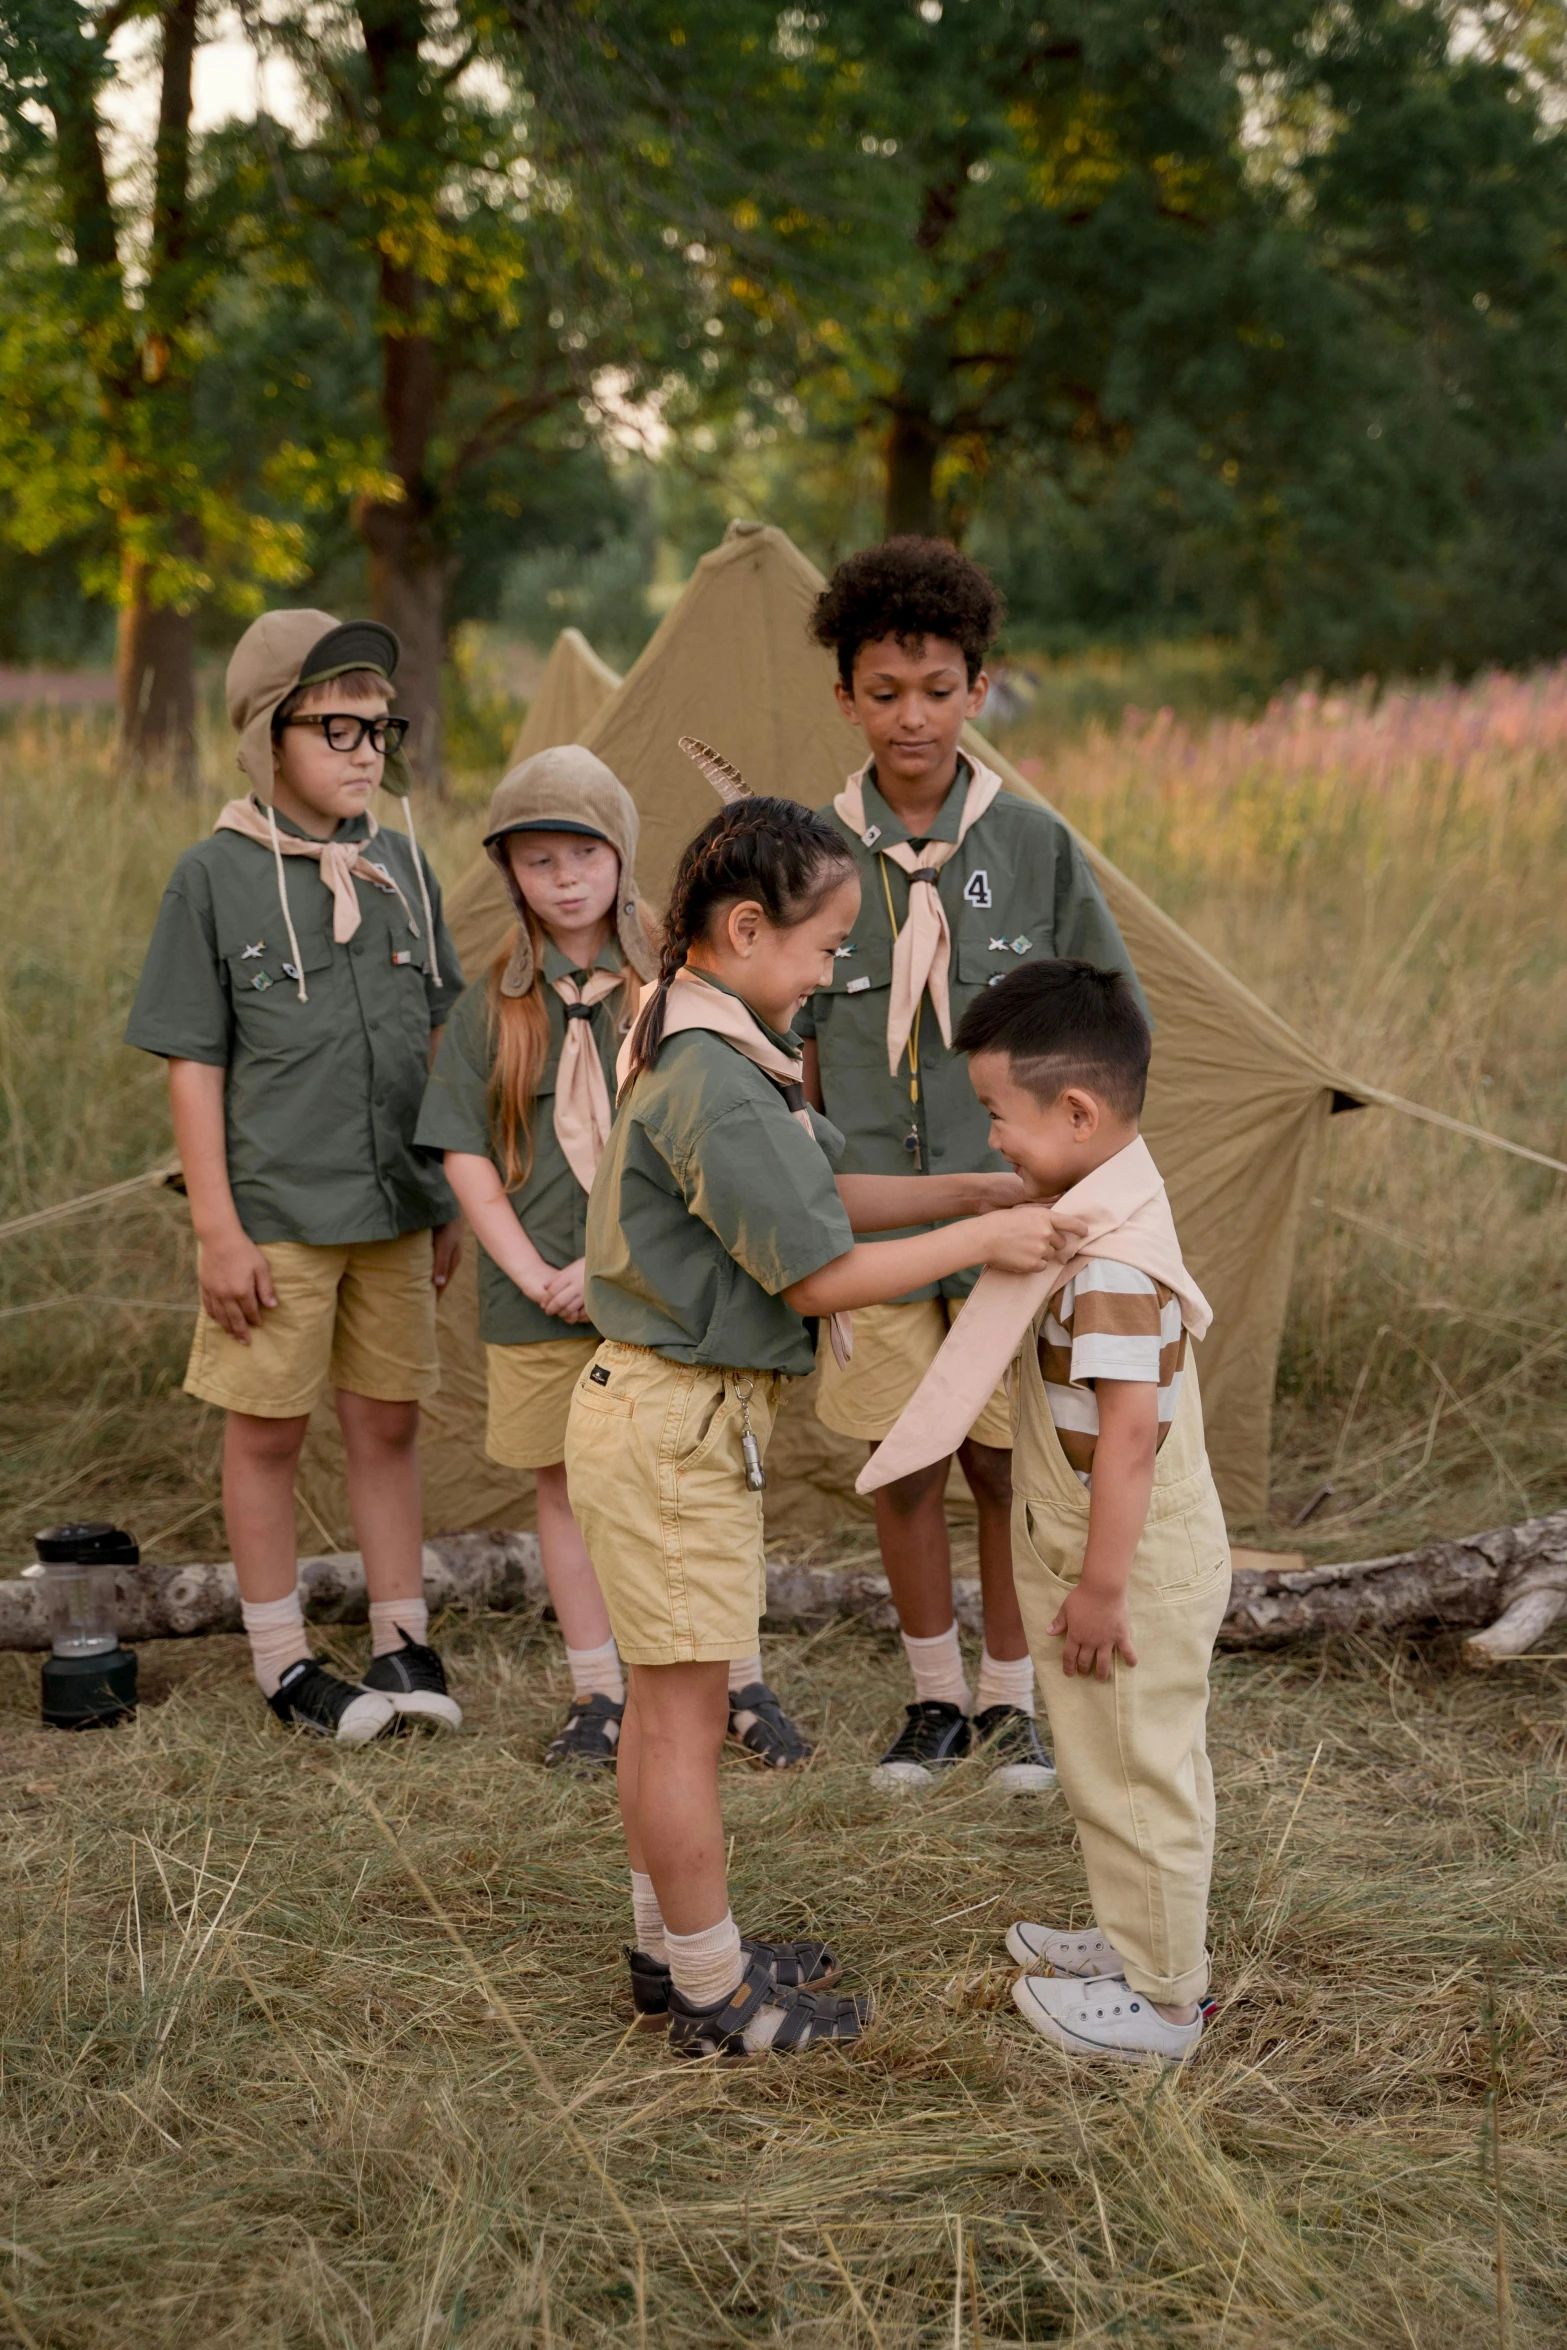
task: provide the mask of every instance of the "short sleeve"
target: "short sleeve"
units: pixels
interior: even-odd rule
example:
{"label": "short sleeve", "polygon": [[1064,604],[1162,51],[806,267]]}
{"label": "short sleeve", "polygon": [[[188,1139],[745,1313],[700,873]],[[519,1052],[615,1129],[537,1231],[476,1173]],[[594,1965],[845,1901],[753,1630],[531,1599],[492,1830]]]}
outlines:
{"label": "short sleeve", "polygon": [[1102,1378],[1160,1385],[1162,1338],[1162,1300],[1153,1279],[1136,1268],[1111,1260],[1092,1259],[1074,1279],[1071,1318],[1071,1377],[1073,1384],[1087,1384]]}
{"label": "short sleeve", "polygon": [[768,1115],[757,1105],[743,1102],[714,1119],[675,1171],[691,1211],[708,1225],[730,1255],[763,1290],[774,1297],[854,1247],[854,1237],[822,1146],[791,1114]]}
{"label": "short sleeve", "polygon": [[1147,1004],[1121,935],[1079,841],[1068,832],[1066,853],[1058,860],[1053,934],[1056,956],[1085,959],[1103,970],[1118,970],[1128,974],[1146,1014]]}
{"label": "short sleeve", "polygon": [[147,952],[125,1034],[125,1043],[153,1054],[227,1067],[233,1041],[233,1015],[217,943],[213,910],[199,873],[175,875],[164,895]]}
{"label": "short sleeve", "polygon": [[458,998],[451,1019],[445,1024],[433,1067],[427,1080],[414,1137],[415,1147],[491,1158],[493,1154],[488,1111],[488,1054],[485,1036],[485,1007],[482,991],[476,988]]}

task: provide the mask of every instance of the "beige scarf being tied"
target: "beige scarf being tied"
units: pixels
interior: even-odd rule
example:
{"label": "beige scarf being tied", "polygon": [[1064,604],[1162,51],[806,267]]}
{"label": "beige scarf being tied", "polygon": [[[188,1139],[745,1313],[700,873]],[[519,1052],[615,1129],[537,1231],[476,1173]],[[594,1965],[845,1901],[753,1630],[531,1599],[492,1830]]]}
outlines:
{"label": "beige scarf being tied", "polygon": [[956,853],[966,835],[1002,789],[1001,777],[969,758],[970,774],[956,842],[927,840],[917,852],[910,842],[884,843],[875,828],[867,828],[864,800],[865,768],[851,776],[833,804],[835,811],[867,848],[873,848],[910,877],[908,915],[894,939],[887,1034],[889,1072],[895,1075],[909,1040],[922,995],[928,987],[944,1044],[950,1047],[952,1038],[949,992],[951,933],[937,886],[940,868]]}
{"label": "beige scarf being tied", "polygon": [[1131,1265],[1171,1291],[1180,1301],[1183,1324],[1194,1339],[1201,1340],[1213,1319],[1208,1303],[1184,1266],[1164,1183],[1140,1136],[1052,1203],[1054,1212],[1085,1227],[1082,1240],[1062,1235],[1060,1260],[1026,1276],[987,1267],[908,1405],[857,1479],[857,1491],[865,1494],[950,1455],[964,1441],[1044,1305],[1093,1258],[1108,1258]]}
{"label": "beige scarf being tied", "polygon": [[584,985],[568,974],[550,981],[566,1007],[564,1040],[557,1068],[553,1120],[555,1134],[566,1161],[584,1191],[590,1191],[610,1130],[613,1113],[602,1063],[593,1032],[591,1008],[609,996],[629,975],[619,970],[597,969],[590,973]]}
{"label": "beige scarf being tied", "polygon": [[[816,1140],[814,1124],[803,1094],[801,1057],[778,1048],[762,1031],[748,1008],[734,995],[706,984],[698,975],[684,968],[677,971],[667,992],[662,1038],[697,1029],[716,1034],[756,1065],[783,1090],[792,1115]],[[828,1331],[839,1367],[847,1367],[852,1351],[852,1317],[846,1312],[832,1315]],[[623,1094],[627,1083],[633,1035],[628,1033],[617,1063],[618,1087]]]}
{"label": "beige scarf being tied", "polygon": [[[280,831],[270,804],[263,810],[253,798],[238,798],[226,803],[213,826],[214,832],[233,831],[271,850],[276,864],[279,896],[301,1003],[308,1000],[301,955],[289,905],[282,863],[284,856],[306,857],[319,863],[322,879],[333,895],[333,938],[338,945],[349,941],[359,929],[362,917],[354,883],[356,876],[399,898],[412,933],[418,936],[418,924],[398,884],[386,867],[367,858],[364,843],[310,840]],[[368,819],[369,836],[373,838],[379,829],[372,814]]]}

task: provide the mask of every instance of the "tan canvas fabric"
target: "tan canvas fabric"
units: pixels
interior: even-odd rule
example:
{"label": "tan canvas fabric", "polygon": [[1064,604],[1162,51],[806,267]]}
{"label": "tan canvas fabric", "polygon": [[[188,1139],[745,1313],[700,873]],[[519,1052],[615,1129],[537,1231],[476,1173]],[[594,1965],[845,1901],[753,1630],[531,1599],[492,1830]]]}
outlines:
{"label": "tan canvas fabric", "polygon": [[[1333,1068],[1088,843],[1084,844],[1151,1003],[1158,1032],[1143,1132],[1166,1178],[1186,1260],[1215,1311],[1201,1366],[1209,1453],[1232,1522],[1252,1520],[1265,1508],[1273,1383],[1300,1211],[1336,1088],[1358,1099],[1363,1089]],[[740,766],[753,788],[826,806],[863,761],[863,740],[836,712],[833,658],[806,637],[809,610],[822,579],[780,530],[744,526],[706,556],[632,671],[576,733],[626,784],[642,816],[638,876],[650,903],[661,906],[679,849],[713,813],[712,788],[678,748],[681,734],[695,734]],[[778,1532],[817,1530],[862,1508],[851,1495],[862,1452],[812,1421],[812,1391],[792,1383],[780,1415],[767,1502]],[[443,1342],[443,1389],[425,1452],[431,1528],[518,1522],[517,1482],[481,1462],[483,1371],[476,1336],[467,1341],[478,1424],[472,1433],[445,1434],[458,1367]],[[498,875],[480,848],[475,827],[474,862],[447,898],[450,924],[467,967],[477,969],[499,944],[511,915]],[[1040,797],[977,732],[969,746],[1021,798]],[[579,652],[557,650],[550,672],[585,677]],[[449,1441],[461,1446],[471,1479],[445,1458]]]}

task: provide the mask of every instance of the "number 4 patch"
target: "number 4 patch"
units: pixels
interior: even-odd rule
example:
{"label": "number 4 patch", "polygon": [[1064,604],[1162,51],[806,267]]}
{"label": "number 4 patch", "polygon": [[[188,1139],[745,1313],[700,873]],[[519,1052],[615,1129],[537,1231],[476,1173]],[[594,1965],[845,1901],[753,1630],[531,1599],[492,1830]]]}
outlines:
{"label": "number 4 patch", "polygon": [[987,869],[976,869],[966,881],[962,894],[965,901],[975,908],[989,908],[993,903]]}

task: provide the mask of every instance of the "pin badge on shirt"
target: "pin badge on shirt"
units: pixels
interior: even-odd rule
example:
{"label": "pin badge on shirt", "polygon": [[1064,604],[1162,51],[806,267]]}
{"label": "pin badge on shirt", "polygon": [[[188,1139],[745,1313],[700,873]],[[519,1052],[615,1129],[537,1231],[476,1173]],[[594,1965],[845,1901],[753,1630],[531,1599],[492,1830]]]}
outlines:
{"label": "pin badge on shirt", "polygon": [[873,847],[882,835],[882,828],[872,823],[861,835],[862,843],[868,848]]}
{"label": "pin badge on shirt", "polygon": [[244,945],[240,959],[246,960],[259,958],[264,951],[266,941],[262,940],[252,944]]}
{"label": "pin badge on shirt", "polygon": [[1008,941],[1003,937],[992,937],[989,941],[989,951],[993,953],[1005,952],[1008,948]]}
{"label": "pin badge on shirt", "polygon": [[392,966],[406,966],[411,965],[413,958],[410,950],[394,950],[391,955]]}
{"label": "pin badge on shirt", "polygon": [[862,975],[848,981],[845,988],[845,994],[856,994],[869,990],[872,984],[869,975]]}
{"label": "pin badge on shirt", "polygon": [[839,946],[834,952],[835,959],[842,959],[851,957],[858,951],[856,946],[853,942]]}
{"label": "pin badge on shirt", "polygon": [[292,962],[284,961],[281,967],[286,977],[297,981],[299,977],[299,970]]}
{"label": "pin badge on shirt", "polygon": [[263,970],[254,975],[250,985],[257,991],[264,991],[270,988],[274,983],[270,975]]}
{"label": "pin badge on shirt", "polygon": [[1013,953],[1020,956],[1028,953],[1032,945],[1031,939],[1026,936],[1019,935],[1010,942]]}

